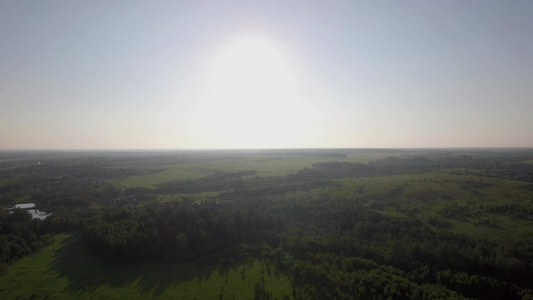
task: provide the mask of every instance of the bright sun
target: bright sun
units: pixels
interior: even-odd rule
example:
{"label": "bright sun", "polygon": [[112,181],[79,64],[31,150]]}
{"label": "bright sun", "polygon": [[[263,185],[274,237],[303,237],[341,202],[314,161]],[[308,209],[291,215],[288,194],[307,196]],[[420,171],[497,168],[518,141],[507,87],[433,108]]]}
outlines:
{"label": "bright sun", "polygon": [[293,144],[298,137],[303,125],[302,107],[298,93],[295,77],[291,68],[279,47],[262,39],[252,38],[245,38],[233,42],[216,55],[207,78],[205,98],[202,103],[200,118],[202,137],[208,140],[202,141],[203,145],[225,148],[279,148],[289,144]]}

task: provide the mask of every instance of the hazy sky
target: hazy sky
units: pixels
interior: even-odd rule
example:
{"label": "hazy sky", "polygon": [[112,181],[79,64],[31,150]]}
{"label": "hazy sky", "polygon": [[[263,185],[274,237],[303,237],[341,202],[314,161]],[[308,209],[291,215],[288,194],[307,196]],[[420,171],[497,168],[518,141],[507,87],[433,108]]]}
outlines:
{"label": "hazy sky", "polygon": [[533,147],[533,1],[179,1],[0,1],[0,149],[151,149],[361,147]]}

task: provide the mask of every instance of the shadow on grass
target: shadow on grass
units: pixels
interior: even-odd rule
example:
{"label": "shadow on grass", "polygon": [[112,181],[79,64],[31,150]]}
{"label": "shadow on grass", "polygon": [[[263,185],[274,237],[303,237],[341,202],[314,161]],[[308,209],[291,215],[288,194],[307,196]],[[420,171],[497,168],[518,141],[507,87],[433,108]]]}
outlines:
{"label": "shadow on grass", "polygon": [[241,265],[237,264],[227,265],[199,266],[194,263],[180,264],[156,262],[132,263],[122,263],[110,262],[94,255],[86,249],[80,234],[76,234],[62,242],[62,246],[56,251],[55,259],[51,267],[62,277],[66,277],[69,281],[68,292],[72,295],[77,295],[92,291],[104,285],[114,288],[120,287],[125,288],[135,283],[134,287],[141,295],[155,297],[160,296],[168,288],[187,281],[197,279],[199,283],[206,281],[216,272],[222,277],[227,276],[230,270],[236,270]]}

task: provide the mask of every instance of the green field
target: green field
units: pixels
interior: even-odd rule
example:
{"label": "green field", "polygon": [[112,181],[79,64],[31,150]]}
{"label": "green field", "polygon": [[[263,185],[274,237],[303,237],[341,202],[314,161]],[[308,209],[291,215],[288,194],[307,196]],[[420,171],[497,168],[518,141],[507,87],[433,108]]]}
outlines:
{"label": "green field", "polygon": [[107,262],[88,253],[78,234],[60,234],[55,237],[55,243],[32,256],[21,259],[4,271],[1,278],[0,299],[249,299],[253,298],[255,284],[263,281],[265,289],[271,291],[274,297],[281,299],[285,295],[292,297],[292,288],[287,276],[276,271],[274,266],[257,260],[221,266],[200,266],[194,263],[182,264],[169,264],[152,262],[120,264]]}
{"label": "green field", "polygon": [[160,183],[175,180],[179,180],[196,178],[212,174],[213,173],[206,170],[201,170],[197,162],[188,164],[171,165],[165,166],[165,170],[160,172],[145,175],[141,175],[131,176],[124,179],[120,181],[116,182],[119,186],[130,187],[138,186],[143,187],[151,188]]}
{"label": "green field", "polygon": [[215,171],[230,172],[249,170],[256,170],[258,176],[284,176],[288,174],[292,174],[306,167],[310,167],[316,163],[326,161],[347,161],[364,163],[397,154],[393,152],[384,152],[382,153],[366,153],[350,154],[346,157],[332,158],[326,158],[321,156],[305,155],[276,155],[252,154],[236,156],[212,157],[207,157],[200,161],[184,162],[173,162],[170,158],[167,162],[158,161],[154,161],[152,165],[144,165],[148,168],[163,169],[163,171],[150,174],[131,176],[119,181],[112,181],[116,185],[126,187],[138,186],[151,188],[160,183],[176,180],[190,179],[210,175]]}

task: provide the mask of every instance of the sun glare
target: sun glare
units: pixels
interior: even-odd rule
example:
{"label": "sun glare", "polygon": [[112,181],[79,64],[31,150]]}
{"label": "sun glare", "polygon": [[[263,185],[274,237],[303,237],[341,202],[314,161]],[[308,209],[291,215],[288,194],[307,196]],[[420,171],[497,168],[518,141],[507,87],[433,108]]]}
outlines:
{"label": "sun glare", "polygon": [[301,108],[300,98],[298,94],[296,80],[290,66],[279,47],[262,39],[248,38],[235,41],[218,53],[212,64],[207,80],[205,98],[202,102],[201,113],[201,129],[209,140],[202,143],[208,145],[220,145],[226,148],[277,148],[294,142],[298,137],[303,125],[302,114],[298,113]]}

